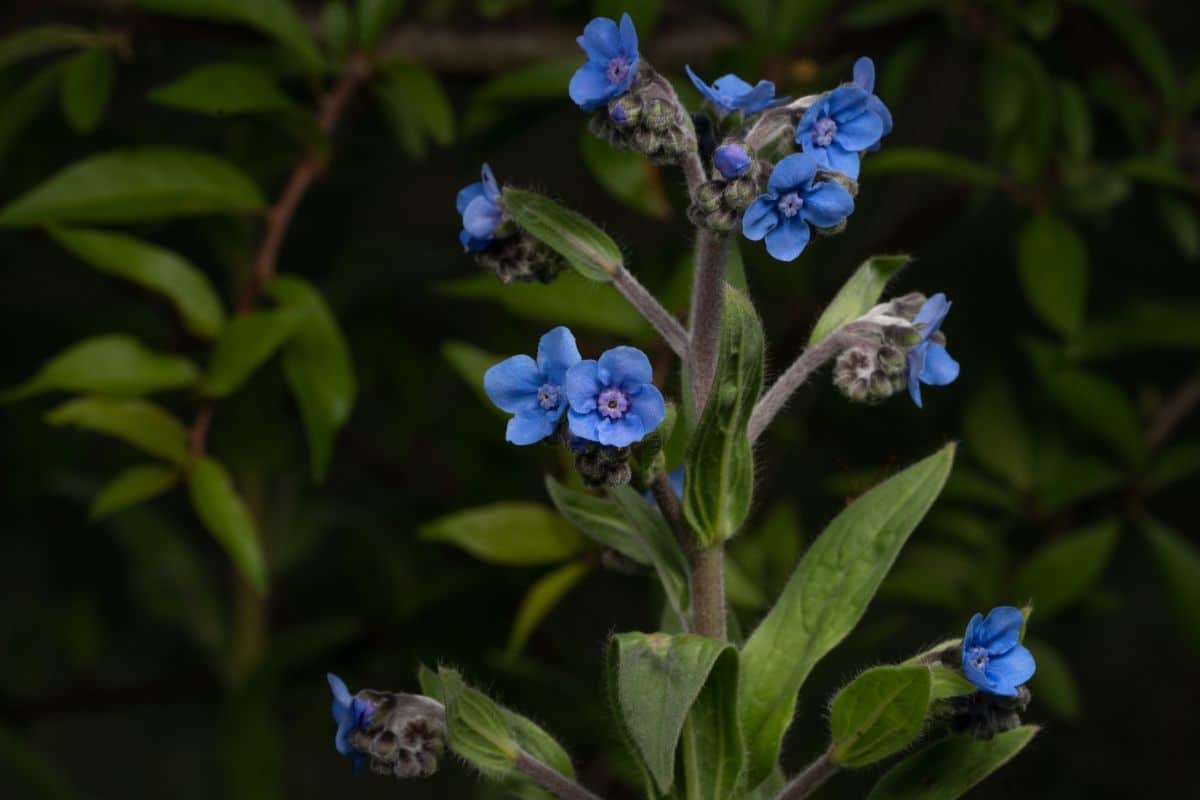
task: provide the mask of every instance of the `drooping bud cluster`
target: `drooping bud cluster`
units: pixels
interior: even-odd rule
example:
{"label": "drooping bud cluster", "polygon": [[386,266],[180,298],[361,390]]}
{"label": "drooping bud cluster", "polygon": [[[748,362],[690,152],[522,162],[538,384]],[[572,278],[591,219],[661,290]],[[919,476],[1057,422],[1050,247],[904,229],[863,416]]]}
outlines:
{"label": "drooping bud cluster", "polygon": [[602,488],[608,486],[621,486],[629,483],[632,476],[630,461],[632,450],[631,446],[618,447],[602,445],[575,437],[570,437],[568,443],[575,456],[574,465],[583,483],[590,488]]}
{"label": "drooping bud cluster", "polygon": [[445,735],[445,713],[442,705],[425,696],[363,689],[355,695],[375,705],[374,710],[365,727],[352,733],[349,738],[356,750],[367,758],[370,771],[384,775],[393,775],[398,778],[429,777],[437,771],[438,759],[443,754]]}
{"label": "drooping bud cluster", "polygon": [[866,403],[879,403],[906,387],[905,360],[903,352],[892,346],[865,342],[841,352],[834,369],[834,384],[850,401]]}
{"label": "drooping bud cluster", "polygon": [[713,154],[713,178],[697,187],[688,210],[689,219],[696,225],[721,234],[728,233],[739,226],[743,212],[764,190],[772,168],[769,162],[755,160],[746,146],[739,142],[728,142],[716,148]]}
{"label": "drooping bud cluster", "polygon": [[1019,686],[1015,697],[1000,696],[980,691],[969,695],[949,698],[951,711],[948,720],[951,729],[957,733],[967,733],[976,739],[989,740],[997,734],[1012,730],[1022,725],[1020,715],[1026,710],[1033,696],[1027,686]]}
{"label": "drooping bud cluster", "polygon": [[630,91],[615,98],[594,113],[588,125],[593,134],[605,140],[614,148],[634,151],[643,154],[658,164],[675,164],[696,146],[690,120],[680,107],[670,86],[643,60],[637,79]]}
{"label": "drooping bud cluster", "polygon": [[564,259],[557,253],[523,231],[517,230],[512,235],[495,239],[484,249],[475,254],[476,262],[484,269],[496,275],[503,284],[516,282],[539,282],[545,284],[552,282],[566,267]]}

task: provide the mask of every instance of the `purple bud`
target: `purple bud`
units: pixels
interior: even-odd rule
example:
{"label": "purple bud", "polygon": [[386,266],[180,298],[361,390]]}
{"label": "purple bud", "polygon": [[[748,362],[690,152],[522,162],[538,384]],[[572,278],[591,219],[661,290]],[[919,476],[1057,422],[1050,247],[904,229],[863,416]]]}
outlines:
{"label": "purple bud", "polygon": [[718,147],[714,153],[713,158],[714,164],[723,177],[730,180],[739,177],[747,171],[752,163],[752,159],[744,146],[738,143],[730,143]]}

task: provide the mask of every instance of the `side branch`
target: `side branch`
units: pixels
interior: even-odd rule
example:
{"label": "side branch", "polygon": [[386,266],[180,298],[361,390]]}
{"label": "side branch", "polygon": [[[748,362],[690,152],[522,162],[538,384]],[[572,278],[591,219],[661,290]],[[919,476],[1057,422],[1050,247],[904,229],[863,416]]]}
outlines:
{"label": "side branch", "polygon": [[807,797],[824,783],[830,777],[838,771],[839,767],[832,759],[832,748],[809,765],[776,796],[775,800],[801,800]]}
{"label": "side branch", "polygon": [[686,358],[688,347],[688,334],[682,325],[636,278],[631,272],[622,268],[613,277],[613,284],[630,303],[655,329],[678,357]]}
{"label": "side branch", "polygon": [[515,767],[543,788],[563,800],[603,800],[599,797],[534,757],[522,749],[518,754]]}

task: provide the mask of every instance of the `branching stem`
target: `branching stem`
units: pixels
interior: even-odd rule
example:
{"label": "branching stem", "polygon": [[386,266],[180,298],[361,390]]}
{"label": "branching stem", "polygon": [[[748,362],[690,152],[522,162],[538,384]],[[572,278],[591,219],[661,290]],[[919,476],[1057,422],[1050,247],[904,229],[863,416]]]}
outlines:
{"label": "branching stem", "polygon": [[809,765],[798,775],[776,796],[775,800],[800,800],[807,797],[840,769],[832,759],[832,747],[817,759]]}
{"label": "branching stem", "polygon": [[723,289],[728,243],[726,238],[706,230],[700,230],[697,238],[695,272],[693,282],[691,336],[688,357],[694,412],[698,416],[705,406],[714,377],[723,311]]}
{"label": "branching stem", "polygon": [[621,268],[613,277],[613,284],[630,303],[654,328],[679,358],[686,358],[688,347],[688,334],[682,325],[628,270]]}

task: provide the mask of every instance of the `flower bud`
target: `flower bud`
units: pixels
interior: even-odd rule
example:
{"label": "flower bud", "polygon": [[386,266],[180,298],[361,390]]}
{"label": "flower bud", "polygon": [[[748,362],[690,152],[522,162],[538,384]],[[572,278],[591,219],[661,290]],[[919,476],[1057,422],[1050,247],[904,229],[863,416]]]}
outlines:
{"label": "flower bud", "polygon": [[920,292],[913,292],[891,299],[887,306],[887,314],[912,321],[920,309],[926,302],[928,298]]}
{"label": "flower bud", "polygon": [[951,729],[957,732],[965,732],[977,739],[990,740],[995,734],[1014,729],[1021,724],[1020,714],[1025,711],[1033,695],[1026,686],[1019,686],[1016,697],[1007,697],[981,692],[949,699],[950,713],[949,722]]}
{"label": "flower bud", "polygon": [[818,169],[815,178],[815,182],[832,182],[840,184],[849,192],[852,197],[857,196],[858,192],[858,183],[841,172]]}
{"label": "flower bud", "polygon": [[566,266],[561,256],[524,232],[520,231],[503,239],[494,240],[487,248],[476,254],[476,260],[483,268],[493,273],[505,284],[516,282],[532,282],[551,283]]}
{"label": "flower bud", "polygon": [[576,453],[575,466],[584,484],[590,488],[599,488],[607,486],[618,486],[628,484],[633,476],[629,461],[632,451],[630,447],[614,447],[601,445],[572,437],[570,444],[571,449]]}
{"label": "flower bud", "polygon": [[708,214],[704,219],[704,227],[718,233],[727,233],[736,228],[741,217],[731,209],[723,207]]}
{"label": "flower bud", "polygon": [[643,114],[643,100],[636,94],[628,93],[617,98],[610,103],[608,109],[608,117],[615,126],[633,126],[638,124]]}
{"label": "flower bud", "polygon": [[869,398],[871,402],[878,403],[890,397],[893,393],[893,382],[891,378],[881,370],[876,370],[871,375],[869,379]]}
{"label": "flower bud", "polygon": [[884,345],[879,348],[876,355],[877,364],[880,370],[888,376],[902,375],[906,369],[906,356],[902,350],[894,346]]}
{"label": "flower bud", "polygon": [[726,184],[722,181],[715,180],[702,183],[693,194],[693,206],[705,214],[713,212],[721,207]]}
{"label": "flower bud", "polygon": [[363,689],[355,696],[372,703],[374,710],[364,728],[354,731],[350,737],[350,742],[358,752],[367,758],[371,771],[383,775],[392,775],[399,778],[428,777],[436,772],[439,758],[443,752],[446,729],[444,707],[439,703],[425,696]]}
{"label": "flower bud", "polygon": [[723,177],[730,180],[740,177],[746,173],[752,165],[753,161],[745,146],[737,142],[731,142],[718,147],[715,151],[713,157],[714,166]]}
{"label": "flower bud", "polygon": [[746,209],[760,193],[758,182],[748,174],[727,183],[723,197],[726,204],[730,209],[740,212]]}
{"label": "flower bud", "polygon": [[646,101],[643,111],[642,123],[648,130],[663,132],[674,126],[676,122],[676,110],[674,104],[662,97],[652,97]]}

